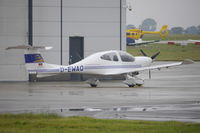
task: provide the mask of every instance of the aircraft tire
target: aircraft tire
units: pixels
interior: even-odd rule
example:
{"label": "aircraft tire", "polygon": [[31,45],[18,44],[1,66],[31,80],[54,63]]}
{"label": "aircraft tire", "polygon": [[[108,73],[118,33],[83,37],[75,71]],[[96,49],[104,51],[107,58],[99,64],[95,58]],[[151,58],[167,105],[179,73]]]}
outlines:
{"label": "aircraft tire", "polygon": [[135,84],[140,87],[143,85],[141,84]]}
{"label": "aircraft tire", "polygon": [[127,85],[130,87],[134,87],[136,85]]}
{"label": "aircraft tire", "polygon": [[97,85],[95,84],[90,84],[91,87],[97,87]]}

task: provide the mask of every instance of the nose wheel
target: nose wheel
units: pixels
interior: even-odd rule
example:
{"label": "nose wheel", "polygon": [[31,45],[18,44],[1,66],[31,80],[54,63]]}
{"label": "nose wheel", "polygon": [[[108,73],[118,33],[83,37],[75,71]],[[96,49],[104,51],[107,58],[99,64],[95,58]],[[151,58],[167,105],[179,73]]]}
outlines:
{"label": "nose wheel", "polygon": [[127,85],[130,87],[134,87],[136,85]]}
{"label": "nose wheel", "polygon": [[129,86],[129,87],[133,87],[137,85],[138,86],[142,86],[144,84],[144,80],[139,78],[136,76],[132,76],[127,74],[126,76],[126,80],[122,82],[125,84]]}

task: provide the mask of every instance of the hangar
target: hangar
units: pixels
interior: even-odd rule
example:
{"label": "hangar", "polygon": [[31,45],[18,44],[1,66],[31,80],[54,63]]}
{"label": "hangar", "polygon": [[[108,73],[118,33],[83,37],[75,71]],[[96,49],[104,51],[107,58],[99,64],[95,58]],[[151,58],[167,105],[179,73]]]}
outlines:
{"label": "hangar", "polygon": [[6,47],[11,46],[23,45],[44,46],[53,46],[53,49],[49,51],[42,51],[46,62],[54,64],[60,64],[65,65],[73,63],[89,55],[98,51],[109,50],[113,49],[116,50],[126,50],[125,27],[126,29],[126,0],[0,0],[0,74],[0,81],[28,81],[28,74],[25,68],[23,55],[24,51],[20,50],[5,50]]}

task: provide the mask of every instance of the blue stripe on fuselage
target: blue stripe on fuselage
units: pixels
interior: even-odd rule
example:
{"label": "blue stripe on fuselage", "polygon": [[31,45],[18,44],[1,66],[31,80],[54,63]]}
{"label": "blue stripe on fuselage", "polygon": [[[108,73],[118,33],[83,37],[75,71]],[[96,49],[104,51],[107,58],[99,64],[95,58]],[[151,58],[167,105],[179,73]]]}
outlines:
{"label": "blue stripe on fuselage", "polygon": [[56,72],[54,73],[59,72],[60,72],[60,69],[38,69],[34,70],[27,70],[30,72],[42,73],[43,71],[43,73],[48,72]]}
{"label": "blue stripe on fuselage", "polygon": [[66,72],[75,72],[87,70],[91,70],[106,69],[124,69],[128,68],[126,69],[133,68],[139,68],[142,66],[140,65],[111,65],[103,66],[99,66],[95,65],[97,66],[82,66],[84,67],[80,69],[76,69],[72,71],[72,69],[68,67],[62,67],[54,69],[41,69],[29,70],[29,72],[44,73],[53,72],[51,73]]}
{"label": "blue stripe on fuselage", "polygon": [[139,68],[142,66],[140,65],[112,65],[108,66],[85,66],[84,69],[114,69],[127,68]]}

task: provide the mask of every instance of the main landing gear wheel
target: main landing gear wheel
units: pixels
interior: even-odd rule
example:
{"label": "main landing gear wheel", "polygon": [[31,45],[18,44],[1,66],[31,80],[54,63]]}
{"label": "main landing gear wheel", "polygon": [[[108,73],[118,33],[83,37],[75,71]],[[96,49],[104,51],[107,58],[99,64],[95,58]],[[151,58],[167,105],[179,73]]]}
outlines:
{"label": "main landing gear wheel", "polygon": [[135,84],[140,87],[144,84]]}
{"label": "main landing gear wheel", "polygon": [[97,85],[95,84],[90,84],[91,87],[97,87]]}
{"label": "main landing gear wheel", "polygon": [[87,83],[92,87],[97,87],[97,86],[99,82],[99,80],[95,78],[91,79],[89,79],[85,82]]}
{"label": "main landing gear wheel", "polygon": [[133,87],[137,85],[138,86],[142,86],[144,84],[144,80],[141,79],[136,76],[137,75],[132,76],[128,74],[126,76],[126,80],[122,82],[127,85],[129,86],[127,87]]}
{"label": "main landing gear wheel", "polygon": [[130,87],[134,87],[136,85],[127,85]]}

